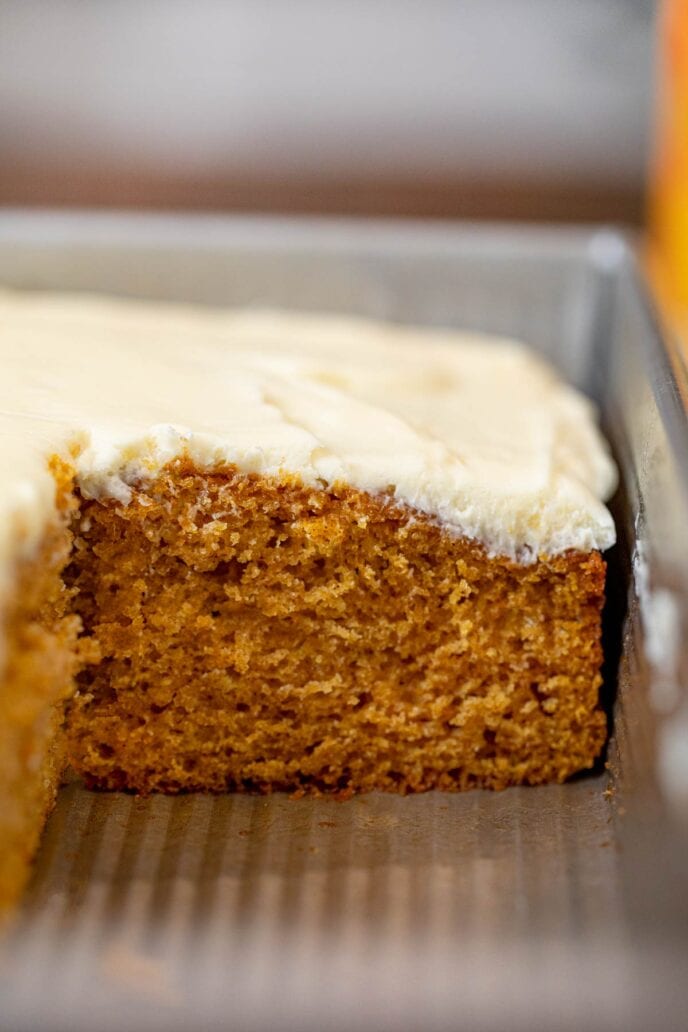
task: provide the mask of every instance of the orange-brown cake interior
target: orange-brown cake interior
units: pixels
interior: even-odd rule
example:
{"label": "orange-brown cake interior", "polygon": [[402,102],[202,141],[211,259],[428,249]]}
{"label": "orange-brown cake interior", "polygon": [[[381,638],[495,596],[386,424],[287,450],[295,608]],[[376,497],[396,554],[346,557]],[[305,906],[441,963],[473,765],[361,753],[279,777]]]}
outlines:
{"label": "orange-brown cake interior", "polygon": [[60,576],[69,554],[71,538],[67,519],[74,503],[70,493],[71,479],[64,466],[55,465],[60,519],[47,528],[37,556],[19,564],[13,591],[3,617],[4,667],[0,690],[0,911],[19,894],[29,870],[28,864],[38,844],[43,822],[53,804],[65,763],[63,724],[64,700],[71,694],[77,661],[76,642],[79,620],[69,613],[70,596]]}
{"label": "orange-brown cake interior", "polygon": [[599,706],[600,625],[606,565],[598,552],[570,552],[526,564],[489,556],[479,544],[446,531],[438,522],[390,499],[344,487],[308,488],[296,478],[273,479],[226,468],[208,475],[177,459],[150,483],[134,490],[129,504],[82,500],[71,562],[65,575],[91,648],[66,723],[69,760],[90,785],[138,790],[236,789],[328,791],[456,789],[561,780],[594,763],[606,736],[606,719]]}

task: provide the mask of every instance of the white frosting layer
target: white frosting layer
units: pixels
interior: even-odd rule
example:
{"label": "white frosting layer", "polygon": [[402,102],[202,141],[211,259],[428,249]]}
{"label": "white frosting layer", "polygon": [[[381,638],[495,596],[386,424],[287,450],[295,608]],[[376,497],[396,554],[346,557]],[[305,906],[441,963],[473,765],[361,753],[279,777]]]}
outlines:
{"label": "white frosting layer", "polygon": [[296,473],[307,483],[325,486],[341,481],[370,493],[391,490],[399,501],[435,517],[452,530],[483,542],[490,552],[528,561],[540,554],[608,548],[615,540],[614,525],[603,501],[613,491],[617,476],[587,400],[559,381],[550,369],[519,344],[471,335],[395,326],[351,318],[270,312],[215,310],[84,297],[1,293],[0,298],[0,569],[18,550],[34,546],[55,503],[46,457],[78,442],[77,475],[84,495],[128,501],[132,484],[151,476],[172,458],[186,452],[202,470],[233,462],[242,470],[269,474]]}

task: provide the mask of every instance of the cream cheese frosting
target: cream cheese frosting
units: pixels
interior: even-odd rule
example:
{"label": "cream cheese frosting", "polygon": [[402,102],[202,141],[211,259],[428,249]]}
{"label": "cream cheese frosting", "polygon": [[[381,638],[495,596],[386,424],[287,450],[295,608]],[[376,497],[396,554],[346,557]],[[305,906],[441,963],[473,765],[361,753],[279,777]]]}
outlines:
{"label": "cream cheese frosting", "polygon": [[453,532],[481,541],[490,552],[529,562],[542,554],[609,548],[616,538],[611,515],[603,503],[616,486],[616,470],[596,425],[593,406],[520,343],[470,334],[406,327],[349,317],[268,311],[209,309],[85,296],[2,292],[0,296],[0,575],[15,554],[35,547],[54,508],[54,487],[46,463],[51,454],[73,451],[81,493],[127,504],[134,484],[145,482],[173,458],[185,454],[203,471],[231,463],[246,472],[299,475],[306,484],[326,486],[341,482],[371,493],[391,492],[398,501],[434,517]]}

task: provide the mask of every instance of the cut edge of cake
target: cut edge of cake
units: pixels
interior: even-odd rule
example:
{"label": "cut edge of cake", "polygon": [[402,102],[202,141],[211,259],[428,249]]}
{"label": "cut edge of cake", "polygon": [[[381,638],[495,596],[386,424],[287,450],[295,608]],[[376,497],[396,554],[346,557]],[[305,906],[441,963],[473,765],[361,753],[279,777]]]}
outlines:
{"label": "cut edge of cake", "polygon": [[570,552],[526,564],[488,556],[481,545],[444,530],[438,522],[385,496],[373,497],[342,484],[329,490],[306,487],[297,477],[269,478],[228,468],[208,474],[179,458],[153,481],[134,489],[128,505],[83,500],[75,525],[75,547],[66,577],[91,650],[67,717],[68,754],[75,770],[91,785],[144,792],[158,790],[419,791],[560,781],[593,764],[606,738],[606,718],[599,706],[600,616],[604,598],[605,563],[598,552]]}
{"label": "cut edge of cake", "polygon": [[38,846],[43,826],[53,806],[67,761],[64,728],[64,707],[74,691],[74,681],[79,664],[77,639],[81,621],[72,611],[71,594],[61,577],[72,549],[71,520],[78,503],[72,491],[73,473],[60,459],[50,463],[56,491],[55,516],[46,526],[35,557],[18,559],[0,608],[0,632],[2,636],[2,690],[0,694],[0,892],[0,916],[19,895],[30,872],[30,863]]}

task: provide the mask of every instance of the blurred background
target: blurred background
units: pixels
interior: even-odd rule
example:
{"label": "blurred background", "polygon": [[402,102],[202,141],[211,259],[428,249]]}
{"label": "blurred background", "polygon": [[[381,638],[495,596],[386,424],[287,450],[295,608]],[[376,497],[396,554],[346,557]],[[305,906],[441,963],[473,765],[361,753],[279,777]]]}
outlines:
{"label": "blurred background", "polygon": [[639,223],[643,217],[653,78],[655,4],[649,0],[287,0],[0,0],[0,204],[243,210],[558,220],[600,220]]}
{"label": "blurred background", "polygon": [[222,0],[0,0],[0,205],[400,216],[569,222],[612,222],[645,229],[643,253],[655,290],[688,344],[688,0]]}

